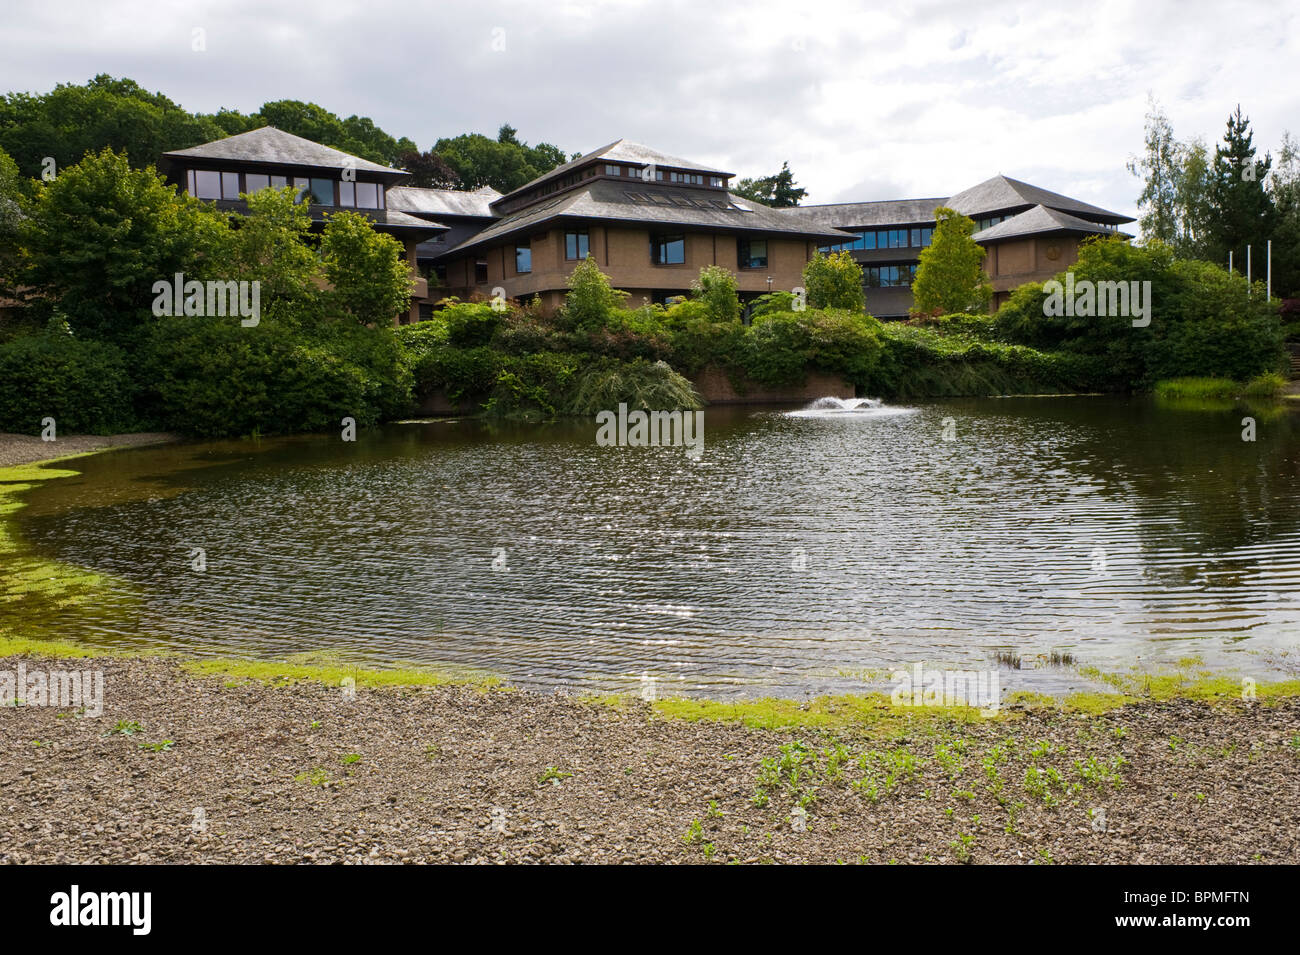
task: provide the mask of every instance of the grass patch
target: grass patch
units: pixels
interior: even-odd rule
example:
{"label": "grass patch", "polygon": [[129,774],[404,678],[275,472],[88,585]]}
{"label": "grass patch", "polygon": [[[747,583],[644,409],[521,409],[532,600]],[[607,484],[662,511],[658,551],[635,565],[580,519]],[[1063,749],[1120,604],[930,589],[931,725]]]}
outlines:
{"label": "grass patch", "polygon": [[723,702],[701,699],[671,698],[653,703],[653,710],[662,717],[695,721],[704,720],[739,723],[751,728],[771,730],[793,728],[836,730],[863,729],[880,731],[888,735],[900,735],[951,722],[973,722],[990,718],[1004,718],[1001,711],[993,717],[984,717],[978,708],[961,706],[943,707],[895,706],[882,692],[859,695],[824,696],[805,702],[772,698],[733,702]]}
{"label": "grass patch", "polygon": [[367,669],[340,663],[301,663],[220,658],[183,661],[180,668],[192,676],[220,676],[276,686],[286,686],[301,682],[314,682],[329,686],[341,686],[350,678],[354,687],[382,687],[468,685],[488,689],[500,686],[499,678],[488,675],[453,675],[430,669]]}
{"label": "grass patch", "polygon": [[1206,377],[1186,377],[1158,381],[1154,388],[1154,394],[1158,399],[1172,400],[1232,401],[1240,392],[1242,387],[1230,379]]}

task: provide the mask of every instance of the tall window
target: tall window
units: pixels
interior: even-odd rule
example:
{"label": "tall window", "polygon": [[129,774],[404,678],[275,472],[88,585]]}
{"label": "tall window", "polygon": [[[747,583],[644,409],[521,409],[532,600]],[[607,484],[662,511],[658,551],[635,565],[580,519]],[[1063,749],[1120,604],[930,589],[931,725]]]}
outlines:
{"label": "tall window", "polygon": [[196,197],[202,199],[221,199],[221,174],[215,171],[195,170],[194,175],[194,187],[191,193]]}
{"label": "tall window", "polygon": [[377,183],[359,181],[355,183],[356,203],[357,208],[373,209],[382,208],[381,199],[381,190]]}
{"label": "tall window", "polygon": [[684,264],[684,234],[671,234],[669,235],[652,235],[651,240],[651,260],[654,265],[665,265]]}
{"label": "tall window", "polygon": [[262,174],[247,173],[245,176],[245,193],[252,194],[267,189],[270,185],[270,175]]}
{"label": "tall window", "polygon": [[739,267],[743,269],[761,269],[768,267],[767,240],[753,240],[741,239],[738,245],[739,253]]}
{"label": "tall window", "polygon": [[355,207],[356,203],[355,186],[355,182],[343,180],[339,182],[339,205],[346,207]]}
{"label": "tall window", "polygon": [[517,274],[526,274],[531,272],[531,248],[529,244],[517,244],[515,248],[515,265]]}
{"label": "tall window", "polygon": [[475,284],[485,284],[488,280],[488,265],[486,259],[477,259],[474,265],[474,280]]}
{"label": "tall window", "polygon": [[587,258],[589,251],[589,238],[587,230],[577,230],[565,232],[565,257],[569,260],[579,260]]}
{"label": "tall window", "polygon": [[621,176],[621,167],[619,165],[607,164],[605,167],[605,174],[611,176]]}
{"label": "tall window", "polygon": [[227,199],[238,199],[240,191],[239,186],[239,174],[236,172],[224,172],[221,174],[222,184],[222,198]]}
{"label": "tall window", "polygon": [[334,188],[334,180],[313,177],[310,181],[311,202],[315,204],[330,206],[335,205]]}

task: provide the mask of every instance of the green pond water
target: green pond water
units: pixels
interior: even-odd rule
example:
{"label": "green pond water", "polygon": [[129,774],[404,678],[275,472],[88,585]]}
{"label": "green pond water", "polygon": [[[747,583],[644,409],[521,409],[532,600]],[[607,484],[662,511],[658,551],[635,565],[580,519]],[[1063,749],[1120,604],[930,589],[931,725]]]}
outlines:
{"label": "green pond water", "polygon": [[[1018,655],[1019,669],[1001,664],[1001,685],[1056,693],[1087,685],[1074,668],[1049,664],[1053,651],[1103,670],[1168,669],[1189,656],[1260,677],[1296,674],[1300,639],[1300,413],[1280,406],[1179,409],[1146,398],[1058,397],[941,401],[904,407],[712,408],[704,412],[704,454],[694,461],[680,448],[599,447],[594,421],[502,426],[467,420],[391,425],[344,443],[337,435],[173,445],[111,452],[68,463],[82,473],[29,490],[10,524],[26,554],[97,571],[112,582],[87,605],[58,609],[11,601],[0,614],[50,636],[113,645],[267,657],[326,650],[369,664],[413,662],[494,672],[520,685],[587,691],[633,690],[652,679],[659,693],[794,696],[889,686],[888,671],[907,664],[985,670]],[[1242,441],[1243,416],[1256,419],[1256,441]],[[193,570],[196,547],[204,551],[205,570]]]}

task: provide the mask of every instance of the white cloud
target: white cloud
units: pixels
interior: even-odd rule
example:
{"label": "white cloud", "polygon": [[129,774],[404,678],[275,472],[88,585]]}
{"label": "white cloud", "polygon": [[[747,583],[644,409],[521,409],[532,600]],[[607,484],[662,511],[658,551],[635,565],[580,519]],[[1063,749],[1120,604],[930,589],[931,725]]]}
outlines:
{"label": "white cloud", "polygon": [[[1300,14],[1275,3],[1106,2],[1053,9],[1040,2],[960,3],[939,0],[889,7],[839,0],[795,5],[759,0],[707,5],[681,0],[540,3],[502,0],[413,5],[387,0],[322,0],[296,9],[257,2],[201,3],[183,11],[145,3],[65,0],[10,8],[0,43],[0,89],[41,91],[103,72],[133,78],[194,110],[255,109],[268,99],[305,98],[341,114],[370,115],[381,127],[427,146],[440,136],[475,130],[491,134],[508,121],[529,141],[545,140],[581,152],[622,136],[746,175],[767,174],[787,159],[814,201],[945,195],[1001,172],[1131,214],[1138,186],[1123,165],[1139,148],[1148,89],[1164,104],[1178,135],[1219,139],[1227,114],[1241,101],[1263,148],[1275,147],[1285,127],[1299,127]],[[190,49],[195,27],[206,30],[206,51]]]}

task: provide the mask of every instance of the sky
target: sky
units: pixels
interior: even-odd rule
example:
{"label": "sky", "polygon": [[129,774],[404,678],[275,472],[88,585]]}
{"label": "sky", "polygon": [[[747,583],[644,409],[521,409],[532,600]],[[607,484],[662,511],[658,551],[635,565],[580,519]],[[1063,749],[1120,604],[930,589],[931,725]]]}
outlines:
{"label": "sky", "polygon": [[426,3],[338,0],[282,5],[263,0],[181,3],[75,0],[41,3],[0,0],[0,91],[44,92],[61,82],[80,83],[99,73],[131,78],[194,111],[212,112],[223,106],[247,112],[277,98],[311,100],[339,114],[369,116],[384,130],[428,148],[438,138],[472,131],[493,135],[507,121],[526,142],[548,141],[571,153],[589,151],[621,137],[743,176],[767,175],[788,161],[809,203],[948,196],[1000,173],[1135,216],[1139,183],[1124,166],[1140,150],[1148,95],[1160,101],[1179,138],[1220,139],[1228,115],[1239,102],[1252,121],[1257,147],[1276,150],[1284,129],[1300,136],[1300,1],[1142,0],[1135,2],[915,2],[628,0],[442,0]]}

